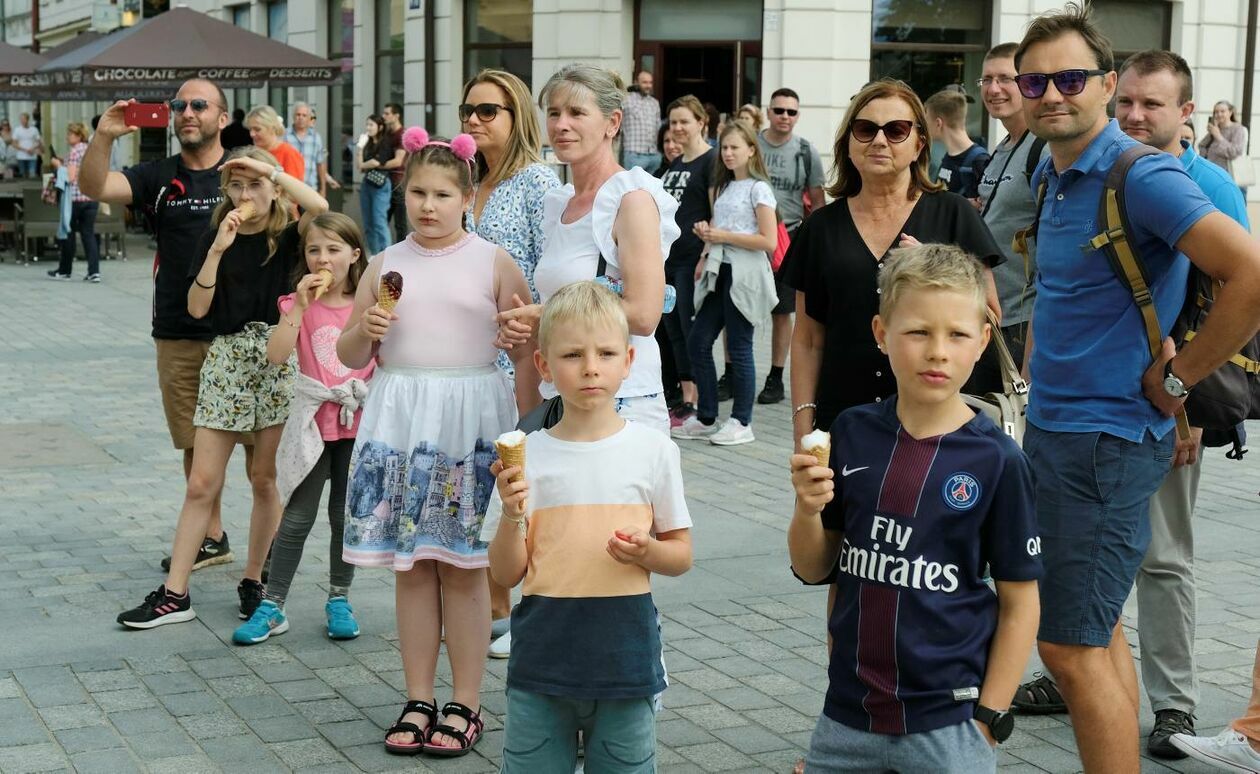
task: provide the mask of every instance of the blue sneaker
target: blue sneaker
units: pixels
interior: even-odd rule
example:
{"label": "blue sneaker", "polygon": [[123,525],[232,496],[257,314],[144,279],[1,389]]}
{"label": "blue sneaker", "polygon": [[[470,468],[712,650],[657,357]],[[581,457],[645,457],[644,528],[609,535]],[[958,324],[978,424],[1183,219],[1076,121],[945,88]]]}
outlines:
{"label": "blue sneaker", "polygon": [[360,633],[360,629],[348,600],[343,596],[335,596],[328,600],[325,607],[327,619],[327,634],[332,639],[352,639],[358,637]]}
{"label": "blue sneaker", "polygon": [[235,630],[233,634],[233,640],[236,644],[245,645],[257,644],[265,641],[271,636],[288,632],[289,624],[284,613],[273,601],[264,599],[259,604],[249,619]]}

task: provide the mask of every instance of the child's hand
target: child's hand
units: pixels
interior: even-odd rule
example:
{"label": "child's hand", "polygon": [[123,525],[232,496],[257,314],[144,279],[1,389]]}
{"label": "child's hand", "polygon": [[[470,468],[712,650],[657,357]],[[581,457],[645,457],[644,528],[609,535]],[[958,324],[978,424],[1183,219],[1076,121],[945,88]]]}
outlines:
{"label": "child's hand", "polygon": [[834,498],[834,471],[830,468],[819,465],[817,459],[811,454],[793,454],[790,460],[793,486],[795,490],[799,509],[806,513],[813,514],[820,513],[826,504]]}
{"label": "child's hand", "polygon": [[907,247],[920,246],[921,242],[914,237],[906,233],[902,233],[898,243],[898,247]]}
{"label": "child's hand", "polygon": [[314,274],[307,274],[300,280],[295,289],[295,304],[299,309],[304,310],[308,308],[311,302],[314,290],[322,284],[324,280],[320,275]]}
{"label": "child's hand", "polygon": [[242,217],[239,209],[233,209],[226,214],[221,222],[211,249],[221,254],[227,250],[234,242],[238,230],[242,222]]}
{"label": "child's hand", "polygon": [[650,535],[635,526],[627,526],[615,531],[608,541],[607,552],[618,562],[624,564],[640,564],[646,556],[652,539]]}
{"label": "child's hand", "polygon": [[528,482],[524,479],[514,482],[510,479],[523,471],[520,466],[515,466],[504,468],[502,459],[494,461],[489,470],[496,478],[496,484],[502,503],[504,513],[514,518],[524,516],[526,512],[526,501],[528,493]]}
{"label": "child's hand", "polygon": [[494,346],[504,350],[510,350],[519,345],[527,343],[537,328],[542,311],[541,304],[526,304],[518,295],[513,294],[514,308],[501,311],[494,318],[499,327]]}
{"label": "child's hand", "polygon": [[361,327],[365,335],[372,341],[380,341],[387,333],[393,320],[399,319],[395,313],[386,311],[378,305],[373,305],[365,310],[361,319]]}
{"label": "child's hand", "polygon": [[693,223],[693,233],[703,241],[709,241],[711,227],[708,221],[704,220]]}

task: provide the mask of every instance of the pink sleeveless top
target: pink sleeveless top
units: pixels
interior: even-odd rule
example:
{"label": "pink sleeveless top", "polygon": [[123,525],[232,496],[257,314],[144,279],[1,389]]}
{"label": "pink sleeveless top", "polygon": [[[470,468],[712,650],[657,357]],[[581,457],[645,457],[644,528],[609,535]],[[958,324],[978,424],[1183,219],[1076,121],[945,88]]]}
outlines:
{"label": "pink sleeveless top", "polygon": [[398,317],[381,343],[378,362],[384,367],[467,367],[494,364],[499,350],[493,344],[498,329],[493,319],[498,311],[494,290],[495,245],[471,233],[452,246],[438,250],[428,250],[417,244],[412,235],[382,252],[381,274],[396,270],[403,278],[402,292],[394,311]]}

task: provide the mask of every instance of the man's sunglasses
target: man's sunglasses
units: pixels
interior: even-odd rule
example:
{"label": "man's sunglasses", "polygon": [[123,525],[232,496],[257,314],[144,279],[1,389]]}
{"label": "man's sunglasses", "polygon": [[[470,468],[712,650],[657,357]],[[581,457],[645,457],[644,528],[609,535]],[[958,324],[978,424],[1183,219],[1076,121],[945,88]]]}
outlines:
{"label": "man's sunglasses", "polygon": [[1089,77],[1097,75],[1106,75],[1108,71],[1099,69],[1067,69],[1052,73],[1024,73],[1016,76],[1015,80],[1023,97],[1030,99],[1038,99],[1044,96],[1051,80],[1060,94],[1068,96],[1079,94],[1083,91]]}
{"label": "man's sunglasses", "polygon": [[212,103],[204,99],[197,98],[192,100],[174,99],[169,101],[168,105],[173,114],[182,114],[190,105],[194,112],[199,114],[205,111],[212,105],[223,108],[216,103]]}
{"label": "man's sunglasses", "polygon": [[911,120],[894,120],[881,125],[869,120],[860,118],[854,120],[851,127],[851,133],[854,139],[862,143],[871,143],[881,130],[889,143],[900,143],[905,141],[917,125]]}
{"label": "man's sunglasses", "polygon": [[484,123],[492,121],[496,118],[500,110],[504,110],[510,113],[513,112],[511,108],[493,103],[480,103],[476,105],[466,103],[458,106],[458,114],[461,122],[467,122],[471,116],[475,114],[480,121]]}
{"label": "man's sunglasses", "polygon": [[798,109],[795,109],[783,107],[773,107],[769,110],[776,115],[786,115],[790,117],[794,117],[798,115]]}

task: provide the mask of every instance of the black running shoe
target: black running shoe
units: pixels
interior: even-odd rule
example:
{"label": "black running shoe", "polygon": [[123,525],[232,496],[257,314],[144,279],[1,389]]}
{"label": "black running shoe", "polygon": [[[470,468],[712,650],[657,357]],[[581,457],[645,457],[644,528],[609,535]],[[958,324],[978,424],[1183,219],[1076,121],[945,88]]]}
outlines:
{"label": "black running shoe", "polygon": [[1171,739],[1172,735],[1180,733],[1192,737],[1196,735],[1193,716],[1180,710],[1169,709],[1157,711],[1154,727],[1147,739],[1147,749],[1150,754],[1160,758],[1173,760],[1186,758],[1187,754],[1173,745]]}
{"label": "black running shoe", "polygon": [[195,618],[196,614],[191,605],[191,596],[186,592],[182,597],[171,594],[163,585],[147,596],[141,605],[118,615],[116,621],[123,626],[136,629],[148,629],[167,624],[186,622]]}
{"label": "black running shoe", "polygon": [[785,399],[785,389],[782,380],[773,380],[768,377],[766,381],[763,389],[757,397],[757,403],[765,405],[779,403]]}
{"label": "black running shoe", "polygon": [[[231,562],[234,557],[231,549],[226,531],[225,530],[222,537],[217,541],[209,537],[204,540],[192,567],[194,571],[210,566]],[[161,561],[162,570],[169,572],[172,557],[168,556]]]}
{"label": "black running shoe", "polygon": [[265,591],[264,585],[258,581],[250,579],[243,579],[238,586],[238,594],[240,602],[239,609],[239,616],[241,620],[248,620],[253,614],[263,599]]}
{"label": "black running shoe", "polygon": [[728,373],[724,373],[719,379],[717,385],[717,395],[719,402],[731,400],[733,396]]}

